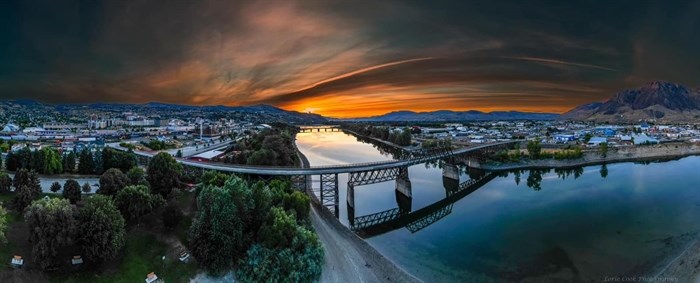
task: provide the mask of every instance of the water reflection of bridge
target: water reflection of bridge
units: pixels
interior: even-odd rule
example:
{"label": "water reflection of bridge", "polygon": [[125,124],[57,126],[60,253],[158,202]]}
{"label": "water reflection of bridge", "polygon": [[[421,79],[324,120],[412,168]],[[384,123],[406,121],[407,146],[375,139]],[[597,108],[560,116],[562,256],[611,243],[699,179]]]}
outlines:
{"label": "water reflection of bridge", "polygon": [[[401,177],[397,178],[397,182],[396,199],[398,207],[380,212],[358,217],[354,217],[354,206],[348,204],[348,219],[350,223],[350,228],[363,238],[371,237],[405,227],[412,233],[420,231],[450,214],[454,203],[475,191],[496,177],[495,173],[486,172],[480,171],[476,174],[472,174],[473,178],[459,184],[459,175],[455,165],[450,164],[446,164],[443,168],[443,184],[446,194],[444,198],[432,204],[412,212],[412,198],[405,195],[399,188],[408,181],[406,177]],[[403,182],[401,178],[406,178]]]}

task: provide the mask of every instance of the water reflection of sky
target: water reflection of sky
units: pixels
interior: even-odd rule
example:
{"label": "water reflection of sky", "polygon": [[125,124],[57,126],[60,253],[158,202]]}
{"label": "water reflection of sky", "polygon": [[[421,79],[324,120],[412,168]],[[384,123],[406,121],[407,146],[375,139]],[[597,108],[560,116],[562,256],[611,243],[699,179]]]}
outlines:
{"label": "water reflection of sky", "polygon": [[[689,157],[680,160],[646,165],[629,163],[607,165],[608,174],[606,179],[600,175],[600,166],[585,167],[582,175],[575,179],[572,175],[563,180],[553,171],[542,174],[541,190],[536,191],[525,185],[529,172],[523,172],[517,186],[514,174],[497,178],[452,205],[449,215],[414,234],[403,228],[367,240],[382,253],[419,277],[434,282],[539,279],[598,281],[602,277],[648,269],[650,264],[657,262],[700,231],[700,173],[700,157]],[[299,147],[316,166],[316,155],[340,158],[347,163],[375,161],[382,156],[370,145],[357,145],[353,137],[349,142],[342,137],[328,138],[322,147]],[[412,209],[417,210],[445,197],[441,169],[417,165],[410,167],[409,172],[413,190]],[[356,217],[397,207],[394,190],[395,181],[356,187]],[[345,203],[345,184],[347,178],[340,175],[341,221],[348,225]],[[321,140],[321,134],[313,134],[303,139]],[[331,140],[341,140],[336,147]],[[462,174],[461,182],[469,178]]]}

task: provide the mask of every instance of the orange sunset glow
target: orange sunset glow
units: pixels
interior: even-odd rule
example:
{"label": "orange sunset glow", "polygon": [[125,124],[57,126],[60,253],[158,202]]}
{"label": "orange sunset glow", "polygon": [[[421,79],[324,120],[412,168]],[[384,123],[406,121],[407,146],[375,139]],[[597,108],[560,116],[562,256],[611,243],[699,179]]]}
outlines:
{"label": "orange sunset glow", "polygon": [[586,16],[557,5],[531,5],[524,14],[521,7],[499,3],[446,3],[440,6],[423,3],[377,1],[361,3],[318,1],[206,1],[181,1],[165,6],[153,1],[109,1],[68,5],[49,1],[43,5],[7,5],[1,18],[19,24],[2,26],[11,44],[0,44],[0,95],[4,98],[29,98],[51,103],[121,102],[126,103],[158,102],[195,105],[248,105],[265,104],[302,112],[312,112],[331,117],[358,117],[402,110],[420,111],[445,110],[517,111],[562,113],[580,104],[605,100],[620,90],[660,79],[695,85],[700,63],[689,46],[697,46],[681,22],[661,19],[646,21],[646,10],[630,10],[624,5],[609,8],[610,18],[593,6]]}

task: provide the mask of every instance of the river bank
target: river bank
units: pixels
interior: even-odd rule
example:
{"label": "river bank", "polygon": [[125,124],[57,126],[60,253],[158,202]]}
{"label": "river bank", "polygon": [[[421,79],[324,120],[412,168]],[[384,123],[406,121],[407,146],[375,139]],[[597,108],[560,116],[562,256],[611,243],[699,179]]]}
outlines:
{"label": "river bank", "polygon": [[564,169],[586,166],[598,165],[625,162],[635,162],[654,161],[671,160],[694,155],[700,155],[700,145],[696,144],[660,144],[662,145],[640,146],[615,148],[611,148],[606,157],[602,157],[598,152],[585,152],[582,158],[571,160],[558,160],[554,159],[534,160],[526,160],[516,163],[503,163],[489,162],[475,166],[481,169],[494,171],[559,168]]}
{"label": "river bank", "polygon": [[[344,226],[326,209],[321,205],[311,189],[311,178],[307,175],[307,191],[312,199],[311,222],[324,248],[324,264],[322,274],[318,282],[421,282],[420,280],[412,276],[382,255],[375,249]],[[296,152],[303,168],[309,168],[310,164],[306,156],[297,149]]]}
{"label": "river bank", "polygon": [[411,150],[407,147],[401,146],[397,144],[388,141],[373,137],[361,135],[351,130],[345,129],[341,129],[343,132],[348,133],[356,137],[368,139],[387,145],[397,149],[402,150],[410,151]]}

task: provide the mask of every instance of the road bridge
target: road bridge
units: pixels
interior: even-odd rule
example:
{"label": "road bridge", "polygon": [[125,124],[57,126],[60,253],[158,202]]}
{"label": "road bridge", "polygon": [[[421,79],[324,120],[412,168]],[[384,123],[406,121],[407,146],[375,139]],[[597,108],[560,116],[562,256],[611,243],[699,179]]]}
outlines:
{"label": "road bridge", "polygon": [[[325,166],[312,166],[307,168],[270,166],[255,166],[228,164],[217,162],[204,162],[191,160],[183,158],[176,158],[177,161],[189,170],[211,170],[230,173],[267,176],[288,176],[292,178],[296,187],[301,190],[306,190],[310,187],[306,183],[310,179],[305,176],[319,176],[319,201],[337,216],[338,204],[338,174],[350,174],[350,179],[354,182],[348,185],[353,187],[357,184],[364,184],[395,179],[410,166],[443,159],[460,160],[472,166],[492,152],[511,147],[517,141],[505,141],[457,149],[447,149],[443,148],[409,151],[402,155],[400,159],[354,164],[344,164]],[[134,151],[140,162],[145,164],[158,152],[146,151]],[[407,178],[402,186],[397,188],[410,198],[410,182]],[[113,148],[120,150],[128,150],[118,145]]]}

